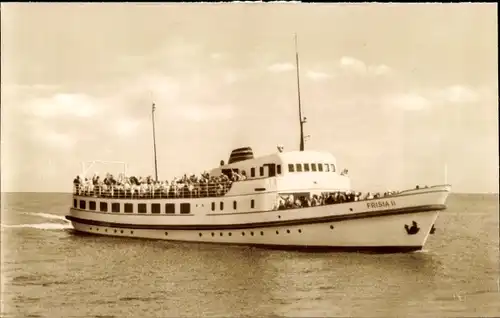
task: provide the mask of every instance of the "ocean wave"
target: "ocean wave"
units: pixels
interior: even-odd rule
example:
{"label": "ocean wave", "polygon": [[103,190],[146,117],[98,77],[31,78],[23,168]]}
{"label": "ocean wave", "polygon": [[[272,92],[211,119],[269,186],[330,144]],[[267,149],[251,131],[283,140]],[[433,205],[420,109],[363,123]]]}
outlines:
{"label": "ocean wave", "polygon": [[1,224],[1,228],[31,228],[45,230],[60,230],[71,229],[72,227],[70,223],[69,222],[64,224],[58,223],[45,223],[25,224],[17,224],[11,225]]}
{"label": "ocean wave", "polygon": [[53,214],[38,212],[22,212],[22,214],[27,215],[42,217],[44,218],[58,220],[62,220],[69,223],[65,218],[64,216]]}

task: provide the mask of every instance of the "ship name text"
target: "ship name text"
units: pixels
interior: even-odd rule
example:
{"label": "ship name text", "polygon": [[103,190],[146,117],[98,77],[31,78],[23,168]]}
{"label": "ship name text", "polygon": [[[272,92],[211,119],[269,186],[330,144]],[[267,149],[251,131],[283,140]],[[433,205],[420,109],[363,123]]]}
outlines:
{"label": "ship name text", "polygon": [[396,202],[393,200],[387,200],[385,201],[369,202],[365,204],[367,204],[367,208],[387,208],[396,206]]}

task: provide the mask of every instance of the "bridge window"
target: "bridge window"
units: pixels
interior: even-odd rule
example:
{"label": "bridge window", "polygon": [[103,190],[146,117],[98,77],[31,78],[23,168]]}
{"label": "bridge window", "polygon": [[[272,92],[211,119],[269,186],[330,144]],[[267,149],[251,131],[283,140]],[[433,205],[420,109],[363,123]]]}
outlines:
{"label": "bridge window", "polygon": [[331,171],[329,169],[329,164],[324,164],[325,166],[325,171],[327,172]]}
{"label": "bridge window", "polygon": [[175,214],[175,204],[173,203],[166,203],[165,206],[165,213],[168,214]]}
{"label": "bridge window", "polygon": [[335,165],[333,164],[331,164],[331,171],[333,172],[337,171],[335,169]]}
{"label": "bridge window", "polygon": [[214,210],[215,212],[215,202],[212,202],[211,207],[213,212]]}
{"label": "bridge window", "polygon": [[151,206],[151,213],[156,214],[162,213],[161,212],[161,205],[158,203],[153,203]]}
{"label": "bridge window", "polygon": [[298,172],[302,172],[302,164],[296,164],[296,171]]}
{"label": "bridge window", "polygon": [[259,167],[260,176],[264,176],[264,167]]}
{"label": "bridge window", "polygon": [[124,212],[127,213],[133,213],[133,204],[131,203],[125,203],[124,206]]}
{"label": "bridge window", "polygon": [[108,203],[106,202],[100,202],[100,211],[103,212],[107,212],[108,210]]}
{"label": "bridge window", "polygon": [[77,208],[78,204],[77,206],[77,201],[75,198],[73,201],[73,207],[76,208]]}
{"label": "bridge window", "polygon": [[295,171],[294,166],[294,164],[288,164],[288,171],[290,172],[294,172]]}
{"label": "bridge window", "polygon": [[180,213],[183,214],[190,214],[190,203],[181,203],[180,206]]}
{"label": "bridge window", "polygon": [[251,207],[252,209],[255,208],[255,202],[253,198],[251,201]]}
{"label": "bridge window", "polygon": [[277,174],[280,175],[281,173],[281,165],[277,165]]}
{"label": "bridge window", "polygon": [[94,201],[89,201],[89,208],[90,210],[95,211],[96,209],[96,202]]}
{"label": "bridge window", "polygon": [[323,164],[319,163],[317,164],[318,168],[318,171],[322,172],[323,170]]}
{"label": "bridge window", "polygon": [[82,200],[80,200],[79,205],[80,209],[86,209],[86,201]]}
{"label": "bridge window", "polygon": [[308,163],[305,163],[304,166],[304,170],[305,172],[309,172],[310,171],[310,167]]}
{"label": "bridge window", "polygon": [[224,208],[224,202],[220,202],[220,210],[222,211]]}
{"label": "bridge window", "polygon": [[145,203],[139,203],[138,206],[138,213],[147,213],[147,208]]}
{"label": "bridge window", "polygon": [[317,170],[316,164],[314,163],[312,163],[311,166],[311,170],[314,172],[318,171]]}
{"label": "bridge window", "polygon": [[251,168],[250,173],[251,177],[255,177],[255,168],[253,168],[255,167]]}
{"label": "bridge window", "polygon": [[112,206],[112,212],[119,213],[120,211],[120,204],[118,203],[113,203],[111,204]]}
{"label": "bridge window", "polygon": [[237,208],[237,201],[233,201],[233,207],[235,211]]}

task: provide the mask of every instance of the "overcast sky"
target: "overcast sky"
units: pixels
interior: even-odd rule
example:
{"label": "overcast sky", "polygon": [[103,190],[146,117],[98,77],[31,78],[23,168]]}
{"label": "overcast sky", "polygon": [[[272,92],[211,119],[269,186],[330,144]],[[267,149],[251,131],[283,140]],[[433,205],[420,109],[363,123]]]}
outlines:
{"label": "overcast sky", "polygon": [[[448,164],[448,181],[456,192],[498,192],[498,109],[497,12],[495,4],[398,4],[242,4],[232,3],[210,4],[97,4],[2,3],[1,8],[1,125],[1,167],[2,191],[71,191],[72,180],[81,170],[81,161],[116,160],[128,162],[130,175],[153,175],[151,101],[155,100],[159,172],[160,179],[207,170],[227,160],[232,149],[251,145],[256,156],[276,152],[276,144],[283,144],[286,150],[298,149],[299,139],[293,33],[298,33],[303,111],[308,120],[305,129],[308,139],[305,148],[333,152],[340,169],[348,168],[354,188],[361,190],[412,187],[416,184],[438,184],[444,182],[444,165]],[[118,167],[101,165],[92,171],[103,173]]]}

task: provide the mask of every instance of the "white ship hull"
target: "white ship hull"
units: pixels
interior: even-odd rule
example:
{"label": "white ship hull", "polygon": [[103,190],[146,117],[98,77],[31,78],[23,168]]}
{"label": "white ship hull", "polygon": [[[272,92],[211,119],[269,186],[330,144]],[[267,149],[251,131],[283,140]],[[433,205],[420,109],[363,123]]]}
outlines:
{"label": "white ship hull", "polygon": [[[408,252],[422,249],[438,216],[439,211],[445,209],[445,202],[450,190],[449,186],[438,186],[430,188],[407,191],[395,196],[377,199],[297,209],[243,213],[220,215],[194,215],[190,217],[158,215],[131,215],[93,212],[73,208],[68,217],[76,231],[102,235],[168,240],[175,241],[250,245],[288,249],[293,248],[356,250],[364,250],[384,252]],[[158,200],[151,200],[145,202],[158,202]]]}

